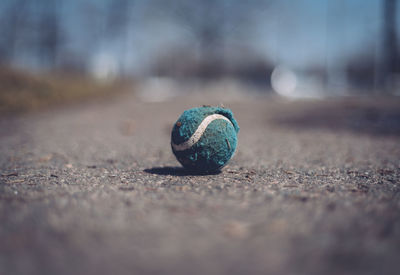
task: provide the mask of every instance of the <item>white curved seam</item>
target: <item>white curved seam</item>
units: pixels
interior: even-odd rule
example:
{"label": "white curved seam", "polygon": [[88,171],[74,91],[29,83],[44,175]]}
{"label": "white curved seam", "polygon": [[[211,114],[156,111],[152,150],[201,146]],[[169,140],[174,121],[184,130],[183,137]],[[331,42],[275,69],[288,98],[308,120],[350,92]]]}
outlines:
{"label": "white curved seam", "polygon": [[190,148],[199,141],[204,132],[208,126],[211,122],[217,119],[222,119],[227,121],[232,124],[232,123],[229,119],[222,115],[218,114],[214,114],[206,117],[200,124],[196,130],[190,138],[186,141],[180,144],[176,144],[172,142],[171,143],[172,146],[175,151],[181,151],[186,150]]}

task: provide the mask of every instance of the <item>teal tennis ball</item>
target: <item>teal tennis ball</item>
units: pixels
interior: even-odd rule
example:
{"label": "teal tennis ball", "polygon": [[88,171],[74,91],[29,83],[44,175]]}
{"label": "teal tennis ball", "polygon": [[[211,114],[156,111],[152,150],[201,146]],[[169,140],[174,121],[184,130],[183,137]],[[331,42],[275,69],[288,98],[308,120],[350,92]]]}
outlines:
{"label": "teal tennis ball", "polygon": [[237,134],[240,130],[231,110],[225,108],[204,106],[204,107],[195,108],[184,111],[174,125],[171,134],[171,144],[172,150],[178,161],[187,169],[200,172],[211,172],[219,170],[230,160],[234,153],[237,145]]}

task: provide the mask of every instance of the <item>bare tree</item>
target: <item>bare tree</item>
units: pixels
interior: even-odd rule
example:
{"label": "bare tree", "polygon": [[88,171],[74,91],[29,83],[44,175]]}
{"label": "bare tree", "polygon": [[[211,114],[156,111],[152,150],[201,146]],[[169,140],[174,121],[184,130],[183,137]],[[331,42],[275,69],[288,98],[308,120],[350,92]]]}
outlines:
{"label": "bare tree", "polygon": [[119,70],[121,74],[127,74],[126,70],[128,66],[129,61],[127,57],[129,49],[129,38],[131,23],[132,11],[135,1],[129,0],[115,0],[110,2],[107,8],[108,12],[106,16],[105,37],[107,39],[115,40],[115,39],[119,40],[120,45],[121,49],[118,55],[119,65]]}
{"label": "bare tree", "polygon": [[18,42],[27,31],[26,29],[29,27],[29,19],[27,15],[28,11],[28,5],[27,0],[15,0],[7,5],[4,9],[3,13],[0,20],[1,24],[0,29],[1,34],[0,39],[0,59],[4,62],[8,63],[12,61],[15,57]]}
{"label": "bare tree", "polygon": [[397,41],[396,18],[396,12],[397,0],[384,0],[383,5],[383,16],[384,20],[383,31],[383,54],[382,67],[380,81],[382,86],[390,92],[392,88],[392,84],[391,77],[396,73],[400,73],[400,64]]}
{"label": "bare tree", "polygon": [[42,0],[39,5],[41,13],[37,23],[36,29],[37,33],[37,47],[38,55],[42,60],[45,66],[51,69],[57,66],[57,59],[62,40],[62,33],[60,20],[59,7],[59,2],[51,0]]}
{"label": "bare tree", "polygon": [[[252,12],[266,9],[269,5],[271,1],[253,0],[244,1],[208,0],[197,1],[177,0],[161,1],[163,0],[153,0],[151,6],[153,11],[158,15],[160,13],[173,21],[178,25],[192,33],[197,41],[197,47],[191,51],[197,56],[198,66],[200,70],[198,74],[205,77],[223,74],[226,70],[226,61],[234,55],[240,55],[239,48],[242,47],[242,53],[250,52],[245,49],[246,45],[244,41],[249,40],[252,33]],[[235,40],[236,44],[231,42]]]}

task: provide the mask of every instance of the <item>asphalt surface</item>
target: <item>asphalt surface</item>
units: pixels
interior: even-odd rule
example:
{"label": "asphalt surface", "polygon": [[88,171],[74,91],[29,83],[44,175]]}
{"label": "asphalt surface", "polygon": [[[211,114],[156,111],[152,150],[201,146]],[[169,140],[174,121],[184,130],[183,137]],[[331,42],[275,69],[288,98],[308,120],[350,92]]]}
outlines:
{"label": "asphalt surface", "polygon": [[[131,93],[107,102],[94,102],[22,115],[10,115],[0,118],[0,274],[303,274],[400,274],[400,100],[396,98],[379,99],[357,98],[310,101],[288,101],[271,96],[210,92],[176,97],[166,97],[159,103]],[[241,128],[237,153],[222,173],[211,175],[194,175],[180,168],[170,149],[170,133],[172,126],[184,109],[205,104],[216,105],[222,102],[233,111]]]}

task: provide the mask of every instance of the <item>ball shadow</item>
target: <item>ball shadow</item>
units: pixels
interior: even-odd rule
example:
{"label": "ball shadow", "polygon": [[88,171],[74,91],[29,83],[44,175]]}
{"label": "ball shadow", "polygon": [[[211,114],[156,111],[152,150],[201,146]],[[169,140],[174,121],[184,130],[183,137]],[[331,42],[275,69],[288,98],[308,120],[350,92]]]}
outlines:
{"label": "ball shadow", "polygon": [[216,175],[221,173],[221,171],[219,170],[211,172],[202,172],[190,170],[186,169],[182,167],[154,167],[152,168],[144,169],[144,172],[152,174],[161,175],[183,176],[199,176]]}

